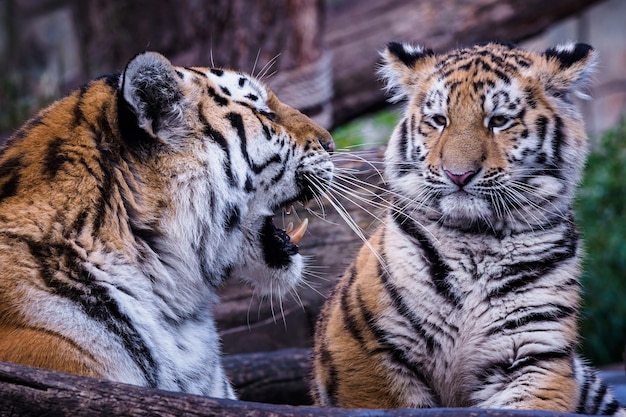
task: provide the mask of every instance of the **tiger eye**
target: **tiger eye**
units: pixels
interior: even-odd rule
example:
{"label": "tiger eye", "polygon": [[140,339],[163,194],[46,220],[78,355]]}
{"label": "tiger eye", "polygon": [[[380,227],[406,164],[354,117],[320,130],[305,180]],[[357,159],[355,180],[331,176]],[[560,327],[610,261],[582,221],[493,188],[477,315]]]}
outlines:
{"label": "tiger eye", "polygon": [[489,129],[499,128],[504,126],[510,120],[507,116],[503,115],[493,115],[489,120]]}
{"label": "tiger eye", "polygon": [[441,115],[433,115],[431,119],[435,126],[438,127],[445,127],[447,124],[447,119],[445,116]]}

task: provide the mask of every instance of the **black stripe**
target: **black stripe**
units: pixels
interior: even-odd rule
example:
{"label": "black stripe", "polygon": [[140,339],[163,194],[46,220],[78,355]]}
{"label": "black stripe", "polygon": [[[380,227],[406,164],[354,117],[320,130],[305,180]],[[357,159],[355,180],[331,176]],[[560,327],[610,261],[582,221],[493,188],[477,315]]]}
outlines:
{"label": "black stripe", "polygon": [[555,163],[557,167],[563,166],[564,161],[563,161],[561,153],[561,147],[563,143],[564,139],[563,127],[563,121],[559,116],[555,116],[553,139],[552,145],[553,149],[553,156]]}
{"label": "black stripe", "polygon": [[[367,309],[359,291],[357,289],[357,306],[363,318],[358,324],[351,312],[348,297],[349,291],[352,287],[356,279],[357,273],[354,263],[350,268],[350,275],[346,286],[342,288],[341,294],[340,305],[343,314],[346,327],[354,339],[358,342],[361,349],[370,354],[375,352],[379,353],[386,352],[391,360],[411,371],[416,378],[421,381],[425,389],[431,386],[426,377],[416,364],[411,362],[404,352],[393,344],[389,342],[389,336],[385,330],[379,327],[376,323],[377,321],[372,312]],[[366,346],[366,340],[360,328],[359,323],[363,324],[369,331],[376,340],[380,348],[374,351],[370,351]]]}
{"label": "black stripe", "polygon": [[185,67],[185,69],[198,75],[199,75],[204,78],[208,78],[206,73],[203,72],[198,70],[191,67]]}
{"label": "black stripe", "polygon": [[14,157],[6,160],[0,166],[0,179],[7,177],[9,177],[0,188],[0,201],[6,198],[16,195],[18,186],[20,181],[20,175],[19,171],[22,162],[21,157]]}
{"label": "black stripe", "polygon": [[496,279],[505,279],[513,276],[514,278],[509,279],[502,285],[489,293],[487,297],[499,297],[530,286],[557,268],[562,263],[574,257],[578,247],[578,234],[573,224],[564,234],[563,238],[555,242],[553,246],[553,251],[545,251],[541,254],[543,257],[533,261],[520,262],[502,267],[501,277],[493,277]]}
{"label": "black stripe", "polygon": [[422,388],[435,398],[437,403],[441,403],[439,396],[431,390],[432,385],[429,379],[417,363],[411,361],[404,350],[390,342],[391,334],[387,332],[388,329],[380,328],[376,323],[376,319],[372,313],[366,308],[360,293],[357,293],[358,306],[363,317],[363,321],[376,339],[381,347],[377,353],[385,352],[389,355],[388,358],[396,363],[396,364],[405,368],[410,372],[411,376],[418,380],[422,384]]}
{"label": "black stripe", "polygon": [[279,172],[273,177],[271,179],[269,183],[269,184],[274,185],[279,181],[280,181],[286,172],[287,166],[287,165],[288,164],[284,163],[281,168]]}
{"label": "black stripe", "polygon": [[530,87],[526,87],[524,90],[524,97],[526,100],[526,104],[532,109],[538,108],[537,107],[537,99],[535,98],[535,94],[534,90]]}
{"label": "black stripe", "polygon": [[497,68],[493,68],[493,71],[500,80],[502,80],[505,84],[509,85],[511,81],[510,82],[510,77],[504,72],[500,70]]}
{"label": "black stripe", "polygon": [[600,413],[603,415],[614,415],[619,409],[619,402],[614,398],[604,406]]}
{"label": "black stripe", "polygon": [[[150,350],[143,339],[137,331],[131,319],[121,311],[118,304],[111,297],[107,288],[100,285],[93,279],[89,271],[85,270],[79,255],[70,245],[43,243],[21,238],[27,244],[33,257],[39,261],[41,276],[45,284],[55,295],[63,297],[76,303],[86,315],[103,325],[119,338],[133,360],[142,371],[149,386],[156,387],[158,382],[157,372],[157,365]],[[59,266],[61,264],[61,271],[66,279],[58,278]]]}
{"label": "black stripe", "polygon": [[499,333],[505,330],[510,330],[517,329],[531,323],[560,321],[562,319],[576,314],[577,310],[574,308],[566,306],[553,306],[553,310],[540,312],[536,311],[533,311],[523,316],[514,318],[506,321],[501,325],[491,330],[487,335],[491,335]]}
{"label": "black stripe", "polygon": [[99,196],[95,208],[96,216],[93,221],[93,235],[97,234],[104,223],[105,214],[107,213],[107,208],[109,208],[114,191],[118,191],[114,185],[112,168],[114,164],[111,160],[103,161],[103,158],[111,157],[110,152],[111,151],[105,150],[106,144],[97,143],[97,147],[99,151],[99,157],[95,158],[99,168],[102,173],[102,177],[97,176],[90,168],[88,171],[94,178],[97,182],[97,187],[99,192]]}
{"label": "black stripe", "polygon": [[99,114],[96,120],[96,124],[101,137],[107,138],[111,138],[115,137],[115,133],[112,126],[110,125],[108,115],[111,106],[109,102],[103,103]]}
{"label": "black stripe", "polygon": [[239,207],[233,205],[229,205],[231,206],[227,209],[226,224],[226,231],[231,232],[240,225],[241,221],[241,215]]}
{"label": "black stripe", "polygon": [[0,201],[5,199],[16,195],[21,176],[17,172],[12,174],[4,184],[0,188]]}
{"label": "black stripe", "polygon": [[230,101],[226,98],[217,93],[215,89],[211,87],[207,87],[207,95],[213,99],[218,106],[223,107],[228,105]]}
{"label": "black stripe", "polygon": [[461,301],[457,295],[452,290],[447,279],[452,269],[446,264],[437,250],[426,236],[421,231],[411,218],[396,210],[393,215],[393,219],[401,230],[417,242],[426,261],[430,276],[438,294],[457,307]]}
{"label": "black stripe", "polygon": [[537,151],[540,151],[543,147],[546,137],[547,131],[548,119],[544,116],[539,116],[535,122],[535,126],[539,140],[539,143],[537,147]]}
{"label": "black stripe", "polygon": [[55,177],[63,165],[67,162],[72,162],[72,158],[68,154],[68,153],[62,150],[62,146],[64,143],[64,139],[57,137],[49,142],[46,152],[44,163],[44,167],[45,171],[49,176],[51,178]]}
{"label": "black stripe", "polygon": [[88,211],[86,210],[81,210],[79,214],[73,222],[70,228],[66,233],[70,233],[75,232],[76,236],[80,236],[81,233],[85,225],[88,213]]}
{"label": "black stripe", "polygon": [[346,328],[354,339],[358,342],[360,347],[367,352],[365,345],[365,339],[360,330],[357,322],[354,316],[352,315],[348,299],[350,289],[355,281],[357,273],[354,265],[352,265],[348,273],[350,274],[347,284],[341,290],[340,304],[339,304],[343,315]]}
{"label": "black stripe", "polygon": [[20,168],[22,160],[21,157],[12,157],[3,162],[0,166],[0,178],[10,175],[14,174],[16,170]]}
{"label": "black stripe", "polygon": [[591,382],[590,380],[591,374],[590,376],[588,369],[584,365],[580,365],[582,369],[581,370],[584,374],[584,381],[580,389],[581,391],[579,395],[578,408],[577,406],[576,413],[579,414],[584,414],[586,409],[586,404]]}
{"label": "black stripe", "polygon": [[540,362],[549,361],[553,361],[569,357],[571,354],[570,348],[565,350],[560,350],[540,352],[525,356],[523,359],[516,361],[516,364],[511,364],[507,369],[509,374],[520,370],[527,367],[536,366]]}
{"label": "black stripe", "polygon": [[404,118],[400,124],[400,137],[398,143],[398,151],[403,161],[407,161],[408,147],[408,139],[409,141],[408,135],[407,120]]}
{"label": "black stripe", "polygon": [[608,389],[607,385],[603,382],[600,382],[600,384],[598,390],[594,392],[594,399],[593,406],[592,410],[588,410],[586,411],[591,411],[592,413],[597,414],[604,399],[607,394]]}
{"label": "black stripe", "polygon": [[83,84],[78,91],[77,97],[77,101],[74,106],[73,111],[73,116],[72,127],[76,127],[80,125],[85,118],[82,110],[83,98],[91,84]]}
{"label": "black stripe", "polygon": [[398,144],[398,153],[401,159],[404,163],[397,164],[396,168],[395,170],[398,176],[403,176],[408,174],[413,168],[412,164],[409,163],[408,156],[409,137],[409,133],[406,118],[400,123],[400,128]]}
{"label": "black stripe", "polygon": [[[434,351],[435,347],[439,347],[439,344],[432,335],[427,332],[423,325],[423,321],[418,317],[414,313],[406,304],[403,299],[402,295],[393,283],[389,281],[389,276],[380,263],[378,273],[381,280],[392,301],[394,307],[401,317],[407,319],[413,330],[413,331],[423,339],[426,345],[427,350],[431,355]],[[384,258],[384,254],[380,255]]]}
{"label": "black stripe", "polygon": [[268,160],[260,165],[253,162],[250,158],[247,148],[247,138],[245,130],[245,126],[241,115],[237,113],[232,112],[227,115],[228,120],[230,121],[233,128],[235,128],[240,139],[240,147],[242,155],[250,168],[255,174],[259,174],[271,164],[274,163],[282,163],[281,155],[276,154]]}
{"label": "black stripe", "polygon": [[[328,350],[324,343],[320,348],[320,360],[322,365],[327,371],[329,381],[325,384],[326,392],[329,402],[328,404],[321,404],[327,406],[334,406],[336,405],[338,390],[338,374],[335,366],[333,363],[332,355]],[[319,387],[318,389],[318,398],[322,399],[320,394],[319,396]]]}
{"label": "black stripe", "polygon": [[540,352],[528,355],[520,359],[492,363],[484,367],[483,373],[481,376],[482,383],[485,383],[492,376],[508,376],[510,377],[528,367],[537,367],[540,362],[558,360],[569,357],[573,354],[571,349],[567,349],[565,350],[559,350]]}
{"label": "black stripe", "polygon": [[230,91],[227,87],[223,86],[220,86],[220,90],[226,95],[230,97],[231,96],[232,96],[231,92]]}
{"label": "black stripe", "polygon": [[235,186],[236,182],[232,169],[231,164],[231,158],[229,145],[224,136],[210,125],[208,121],[204,116],[203,111],[203,104],[199,102],[198,109],[198,114],[200,121],[204,124],[203,131],[204,135],[209,137],[220,146],[226,155],[223,163],[225,172],[228,179],[230,185]]}
{"label": "black stripe", "polygon": [[246,180],[244,187],[244,190],[248,193],[254,192],[255,190],[252,179],[249,175],[248,177],[247,175]]}

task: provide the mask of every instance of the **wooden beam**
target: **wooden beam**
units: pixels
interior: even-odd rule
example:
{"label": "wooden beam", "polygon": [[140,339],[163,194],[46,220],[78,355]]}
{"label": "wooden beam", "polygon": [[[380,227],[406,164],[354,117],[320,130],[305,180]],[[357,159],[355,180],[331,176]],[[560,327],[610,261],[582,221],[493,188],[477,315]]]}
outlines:
{"label": "wooden beam", "polygon": [[476,0],[470,1],[448,0],[341,0],[331,2],[327,12],[324,41],[333,54],[333,79],[334,97],[332,103],[334,125],[341,124],[366,111],[384,105],[385,99],[376,75],[376,67],[379,59],[378,54],[389,41],[408,41],[423,44],[438,52],[455,47],[490,40],[512,41],[517,42],[538,34],[556,22],[581,12],[587,7],[600,1],[596,0]]}
{"label": "wooden beam", "polygon": [[[215,416],[226,417],[323,417],[407,417],[411,416],[424,417],[574,417],[574,414],[556,413],[537,411],[520,411],[477,409],[442,409],[354,410],[305,406],[276,405],[242,401],[225,400],[153,389],[82,377],[2,362],[0,362],[0,415],[28,417],[52,416],[85,417],[116,416],[180,416],[203,417]],[[281,361],[280,355],[273,358]]]}

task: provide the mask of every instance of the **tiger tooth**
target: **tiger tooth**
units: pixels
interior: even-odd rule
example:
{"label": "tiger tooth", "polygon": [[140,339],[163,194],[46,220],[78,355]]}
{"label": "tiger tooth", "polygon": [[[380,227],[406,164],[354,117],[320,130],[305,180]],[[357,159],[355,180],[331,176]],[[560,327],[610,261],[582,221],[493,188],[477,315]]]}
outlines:
{"label": "tiger tooth", "polygon": [[290,215],[293,210],[293,205],[292,204],[288,205],[285,209],[285,214]]}
{"label": "tiger tooth", "polygon": [[289,236],[292,243],[296,244],[301,240],[305,233],[307,229],[308,223],[308,218],[304,218],[304,220],[300,223],[296,229],[291,231],[287,233]]}
{"label": "tiger tooth", "polygon": [[294,227],[294,223],[293,222],[289,222],[286,228],[285,229],[286,233],[288,233],[288,234],[293,231]]}

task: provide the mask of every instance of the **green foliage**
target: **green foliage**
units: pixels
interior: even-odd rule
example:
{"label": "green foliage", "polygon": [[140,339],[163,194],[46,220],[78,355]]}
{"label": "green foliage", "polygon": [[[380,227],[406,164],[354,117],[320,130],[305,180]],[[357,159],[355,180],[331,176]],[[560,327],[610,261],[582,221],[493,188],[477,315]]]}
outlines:
{"label": "green foliage", "polygon": [[29,77],[14,73],[0,74],[0,116],[0,136],[5,135],[9,135],[37,112],[51,103],[59,96],[58,87],[58,81],[52,80],[44,75],[40,78],[36,77]]}
{"label": "green foliage", "polygon": [[0,113],[0,133],[6,132],[10,132],[21,125],[30,115],[31,111],[31,105],[22,98],[22,92],[16,82],[7,77],[0,79],[0,108],[3,109]]}
{"label": "green foliage", "polygon": [[399,122],[398,112],[395,110],[385,110],[363,117],[341,126],[337,127],[332,133],[332,135],[338,150],[351,150],[380,145],[386,142],[395,126]]}
{"label": "green foliage", "polygon": [[597,365],[621,361],[626,341],[626,120],[617,128],[605,134],[589,157],[584,179],[578,194],[576,209],[577,220],[584,238],[586,251],[583,280],[584,297],[583,316],[581,321],[582,349],[583,355]]}

